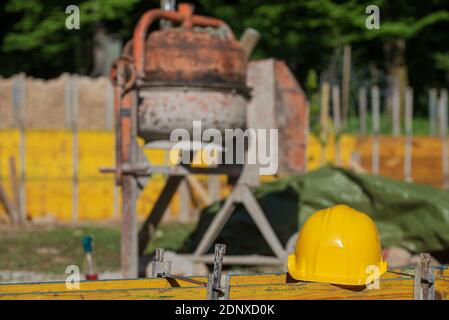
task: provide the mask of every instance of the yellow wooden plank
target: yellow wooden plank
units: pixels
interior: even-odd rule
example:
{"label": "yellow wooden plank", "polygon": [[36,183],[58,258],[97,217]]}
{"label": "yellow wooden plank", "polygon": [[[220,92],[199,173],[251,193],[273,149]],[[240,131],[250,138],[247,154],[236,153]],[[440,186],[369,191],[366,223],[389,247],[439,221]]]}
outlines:
{"label": "yellow wooden plank", "polygon": [[246,300],[244,299],[257,300],[263,299],[272,300],[307,300],[330,299],[353,299],[360,300],[383,299],[394,300],[409,299],[413,299],[413,280],[402,279],[398,280],[387,280],[381,281],[379,289],[367,289],[363,286],[356,289],[347,287],[321,283],[307,283],[303,282],[291,284],[252,285],[231,286],[230,295],[230,300]]}
{"label": "yellow wooden plank", "polygon": [[[322,144],[314,135],[309,135],[308,145],[306,153],[307,163],[307,170],[315,170],[321,166],[321,154],[324,153],[326,163],[336,163],[336,140],[334,135],[329,135],[326,141]],[[345,167],[349,166],[350,161],[352,153],[356,150],[357,142],[357,138],[354,136],[345,134],[340,136],[339,140],[340,146],[340,151],[341,165]]]}
{"label": "yellow wooden plank", "polygon": [[72,217],[72,183],[70,179],[59,179],[30,179],[26,183],[27,215],[33,218],[37,218],[47,216],[51,216],[62,221],[69,221]]}
{"label": "yellow wooden plank", "polygon": [[[192,283],[180,280],[170,280],[162,278],[156,278],[154,279],[144,279],[122,280],[109,280],[87,281],[80,281],[80,291],[116,290],[154,289],[157,288],[184,287],[188,287],[197,286]],[[67,288],[65,282],[49,282],[47,283],[36,283],[14,284],[0,284],[0,296],[5,294],[32,293],[70,292],[74,291]],[[205,282],[207,281],[207,277],[191,277],[193,279]]]}
{"label": "yellow wooden plank", "polygon": [[[429,184],[436,186],[441,186],[442,177],[441,156],[441,139],[434,137],[413,136],[412,163],[412,177],[414,182]],[[404,150],[404,137],[381,136],[379,141],[380,145],[380,175],[399,180],[403,180]],[[369,171],[371,170],[372,144],[371,137],[366,137],[358,140],[356,147],[361,156],[361,160],[363,167]]]}
{"label": "yellow wooden plank", "polygon": [[[231,299],[307,299],[302,294],[297,292],[307,290],[306,296],[312,295],[316,299],[404,299],[413,299],[413,283],[412,278],[406,275],[400,275],[393,273],[387,272],[381,278],[379,290],[371,290],[353,291],[338,286],[327,284],[300,282],[290,278],[287,273],[247,275],[237,275],[231,276],[231,293],[234,291],[234,296],[231,294]],[[449,278],[444,274],[449,274],[448,269],[442,271],[436,271],[435,280],[436,299],[449,300]],[[413,273],[406,270],[395,269],[394,272]],[[272,291],[276,291],[276,297],[269,298]],[[403,292],[400,290],[407,290]]]}
{"label": "yellow wooden plank", "polygon": [[449,300],[449,269],[444,269],[442,270],[437,270],[435,273],[435,299],[448,300]]}
{"label": "yellow wooden plank", "polygon": [[[34,218],[51,215],[60,220],[70,220],[72,216],[72,132],[62,130],[26,130],[26,207],[28,216]],[[113,217],[114,176],[99,173],[99,166],[114,166],[114,133],[109,131],[80,130],[79,135],[79,220],[105,220]],[[441,186],[441,142],[439,138],[427,137],[413,137],[413,177],[415,181]],[[381,174],[393,178],[402,179],[403,151],[403,137],[382,136],[380,141],[381,149]],[[7,194],[11,195],[8,177],[8,158],[14,155],[18,167],[19,135],[18,130],[10,129],[1,129],[0,134],[0,174],[4,181]],[[342,165],[348,168],[351,155],[355,150],[361,154],[362,166],[369,171],[371,163],[371,140],[367,138],[359,139],[355,136],[346,134],[339,137]],[[324,149],[326,161],[335,164],[335,137],[330,135],[324,147],[312,134],[308,140],[307,157],[307,170],[317,169],[321,164],[321,153]],[[150,211],[163,187],[165,179],[161,175],[153,175],[140,195],[137,204],[137,213],[140,218],[146,217]],[[150,157],[153,164],[161,165],[166,162],[167,154],[165,150],[145,150],[145,154]],[[165,217],[165,221],[176,219],[180,210],[179,199],[175,194],[169,216]],[[225,185],[225,177],[220,194],[223,198],[229,193],[230,187]],[[274,178],[266,176],[261,179],[267,181]],[[4,211],[0,206],[0,213]],[[139,143],[144,144],[140,138]]]}
{"label": "yellow wooden plank", "polygon": [[[103,220],[112,219],[114,212],[114,176],[102,176],[104,177],[85,178],[80,181],[78,186],[79,194],[79,201],[78,205],[79,217],[80,220]],[[94,199],[100,200],[102,201],[91,201]]]}
{"label": "yellow wooden plank", "polygon": [[[314,283],[277,284],[265,285],[241,285],[231,286],[230,293],[231,300],[236,300],[249,299],[253,300],[264,299],[273,300],[296,299],[413,299],[413,280],[387,280],[381,282],[380,289],[367,290],[362,287],[356,289],[328,284]],[[110,290],[73,290],[38,292],[14,292],[4,293],[0,294],[0,299],[113,299],[191,299],[206,299],[206,288],[197,286],[195,287],[153,288],[130,288]]]}
{"label": "yellow wooden plank", "polygon": [[287,273],[267,273],[263,274],[238,274],[230,276],[230,286],[243,285],[247,285],[268,284],[285,284],[291,282],[296,282],[289,277]]}
{"label": "yellow wooden plank", "polygon": [[101,290],[87,291],[75,290],[60,292],[28,293],[8,294],[0,294],[0,300],[206,300],[207,289],[204,287],[179,287],[177,288],[127,289],[121,290]]}
{"label": "yellow wooden plank", "polygon": [[[8,284],[0,285],[0,299],[114,299],[206,299],[206,288],[183,281],[175,281],[159,279],[116,280],[88,281],[80,282],[80,290],[66,289],[65,283],[60,282],[50,283],[15,284]],[[231,277],[230,300],[252,299],[256,300],[261,299],[275,300],[302,299],[383,299],[391,300],[406,299],[413,299],[413,280],[409,278],[381,278],[379,289],[367,289],[363,286],[359,287],[342,286],[322,283],[299,282],[281,283],[285,281],[292,281],[284,274],[261,274],[259,275],[240,275]],[[449,277],[436,277],[435,290],[436,299],[449,299]],[[206,277],[195,277],[196,280],[206,281]],[[265,281],[273,283],[263,283]]]}
{"label": "yellow wooden plank", "polygon": [[[243,274],[231,275],[230,282],[231,285],[268,284],[283,284],[294,283],[299,282],[289,276],[288,273],[265,273],[263,274]],[[409,279],[410,277],[393,273],[388,272],[382,275],[381,279]],[[400,269],[395,271],[401,271]]]}

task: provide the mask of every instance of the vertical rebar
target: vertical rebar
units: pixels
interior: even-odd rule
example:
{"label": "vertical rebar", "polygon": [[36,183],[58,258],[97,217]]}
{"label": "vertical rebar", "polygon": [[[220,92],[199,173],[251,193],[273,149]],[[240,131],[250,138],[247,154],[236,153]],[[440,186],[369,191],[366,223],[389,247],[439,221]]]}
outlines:
{"label": "vertical rebar", "polygon": [[219,293],[218,289],[220,288],[223,256],[224,256],[226,249],[226,244],[216,244],[215,249],[214,266],[212,275],[209,277],[208,290],[208,298],[211,300],[219,300]]}
{"label": "vertical rebar", "polygon": [[404,177],[407,182],[412,182],[412,157],[413,125],[413,89],[408,86],[406,90],[405,105],[405,131],[406,133],[404,159]]}
{"label": "vertical rebar", "polygon": [[337,166],[340,166],[341,164],[340,145],[340,141],[339,136],[341,128],[341,120],[340,97],[340,90],[338,85],[333,85],[332,88],[332,102],[333,114],[335,133],[335,162]]}
{"label": "vertical rebar", "polygon": [[428,101],[429,105],[429,131],[430,135],[435,136],[437,132],[437,126],[436,122],[437,118],[437,89],[433,88],[429,90],[429,97]]}
{"label": "vertical rebar", "polygon": [[443,89],[440,91],[439,112],[439,128],[442,147],[442,152],[443,184],[443,188],[447,189],[449,186],[449,150],[448,127],[448,93],[447,89]]}
{"label": "vertical rebar", "polygon": [[380,150],[379,140],[380,122],[380,94],[378,85],[371,88],[372,112],[372,118],[373,116],[372,123],[372,174],[379,174]]}
{"label": "vertical rebar", "polygon": [[365,87],[361,87],[359,90],[358,96],[359,100],[359,119],[360,123],[359,128],[359,134],[362,136],[366,135],[367,129],[367,91]]}

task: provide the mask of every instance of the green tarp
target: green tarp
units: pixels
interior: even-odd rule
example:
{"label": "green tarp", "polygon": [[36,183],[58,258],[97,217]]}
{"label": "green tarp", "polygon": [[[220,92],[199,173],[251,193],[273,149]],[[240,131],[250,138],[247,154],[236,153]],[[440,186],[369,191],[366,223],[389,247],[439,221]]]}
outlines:
{"label": "green tarp", "polygon": [[[295,233],[311,213],[336,204],[346,204],[371,216],[377,225],[384,247],[395,246],[402,247],[412,252],[434,252],[449,249],[449,193],[429,186],[403,182],[366,174],[358,174],[344,169],[332,167],[326,167],[303,175],[285,177],[253,189],[254,194],[284,247],[291,235]],[[219,235],[216,242],[227,244],[227,254],[257,254],[272,255],[270,249],[243,206],[238,206]],[[182,252],[193,252],[222,203],[222,201],[206,208],[202,211],[197,228],[187,240],[183,247]]]}

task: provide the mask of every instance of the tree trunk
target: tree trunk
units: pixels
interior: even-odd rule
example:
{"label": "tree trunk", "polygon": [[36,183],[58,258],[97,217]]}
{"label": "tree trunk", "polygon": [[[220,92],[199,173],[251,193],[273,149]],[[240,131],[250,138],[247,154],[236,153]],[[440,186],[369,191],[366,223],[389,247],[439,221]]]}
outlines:
{"label": "tree trunk", "polygon": [[406,89],[408,85],[408,74],[405,55],[406,53],[406,41],[403,39],[396,39],[387,42],[384,47],[384,51],[386,60],[386,64],[388,69],[389,75],[389,82],[390,92],[393,92],[394,85],[399,87],[400,101],[401,118],[403,117],[405,108],[405,95]]}
{"label": "tree trunk", "polygon": [[350,85],[351,63],[351,45],[347,43],[344,47],[343,59],[342,86],[342,115],[343,127],[346,127],[348,119],[349,111],[349,101]]}

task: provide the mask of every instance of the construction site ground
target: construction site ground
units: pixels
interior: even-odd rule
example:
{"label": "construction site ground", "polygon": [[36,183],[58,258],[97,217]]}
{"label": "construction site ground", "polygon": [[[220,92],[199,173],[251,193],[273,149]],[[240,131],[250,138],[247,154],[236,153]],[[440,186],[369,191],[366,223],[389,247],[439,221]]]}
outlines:
{"label": "construction site ground", "polygon": [[[68,265],[76,265],[80,267],[82,273],[84,253],[81,243],[83,237],[87,235],[94,235],[94,256],[97,269],[100,278],[114,279],[120,277],[120,224],[118,220],[110,222],[80,223],[67,223],[32,225],[16,227],[0,225],[0,282],[52,281],[66,279],[65,270]],[[151,252],[155,247],[160,247],[175,251],[181,246],[183,242],[194,228],[193,224],[171,224],[162,225],[158,232],[154,241],[149,244],[146,252]]]}

